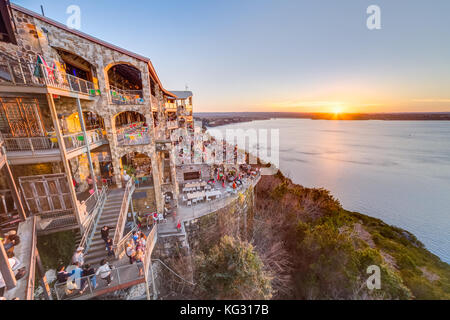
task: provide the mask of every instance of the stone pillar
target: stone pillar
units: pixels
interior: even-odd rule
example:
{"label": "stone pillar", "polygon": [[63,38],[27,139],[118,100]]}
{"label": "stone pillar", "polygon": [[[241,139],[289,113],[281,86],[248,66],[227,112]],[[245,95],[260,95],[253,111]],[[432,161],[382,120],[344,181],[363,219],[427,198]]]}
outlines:
{"label": "stone pillar", "polygon": [[161,187],[161,173],[159,169],[159,163],[158,165],[159,158],[154,150],[151,154],[152,169],[154,186],[155,196],[157,211],[159,213],[163,213],[164,211],[164,204],[162,192]]}
{"label": "stone pillar", "polygon": [[110,115],[109,117],[105,117],[104,121],[105,123],[105,129],[107,133],[107,137],[109,142],[111,155],[112,164],[114,169],[114,175],[116,184],[118,188],[122,188],[122,181],[121,166],[119,154],[117,144],[117,137],[116,132],[115,119],[114,115]]}

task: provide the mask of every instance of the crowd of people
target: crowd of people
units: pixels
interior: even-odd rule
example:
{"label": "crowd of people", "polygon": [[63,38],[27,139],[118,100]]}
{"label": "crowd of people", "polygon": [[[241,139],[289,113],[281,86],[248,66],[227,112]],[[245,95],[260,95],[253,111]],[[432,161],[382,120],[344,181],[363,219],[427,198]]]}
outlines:
{"label": "crowd of people", "polygon": [[[115,267],[108,262],[107,258],[114,255],[113,241],[109,236],[109,232],[112,228],[104,225],[101,229],[101,236],[104,242],[107,253],[107,257],[100,262],[100,267],[97,269],[90,265],[85,263],[84,251],[84,247],[78,247],[72,258],[72,263],[71,272],[67,271],[65,266],[61,265],[58,269],[57,276],[57,282],[61,284],[66,284],[65,291],[66,295],[78,294],[83,295],[89,286],[90,281],[92,291],[96,289],[98,285],[97,280],[98,275],[109,287],[114,279],[112,272]],[[129,259],[129,263],[137,265],[139,272],[139,276],[144,276],[144,258],[147,239],[146,235],[140,231],[135,231],[132,238],[126,243],[126,254]]]}
{"label": "crowd of people", "polygon": [[139,276],[143,276],[143,267],[145,251],[147,240],[146,235],[141,231],[134,231],[133,234],[132,239],[129,240],[126,245],[126,254],[129,259],[129,263],[132,264],[136,263],[138,267],[139,271]]}

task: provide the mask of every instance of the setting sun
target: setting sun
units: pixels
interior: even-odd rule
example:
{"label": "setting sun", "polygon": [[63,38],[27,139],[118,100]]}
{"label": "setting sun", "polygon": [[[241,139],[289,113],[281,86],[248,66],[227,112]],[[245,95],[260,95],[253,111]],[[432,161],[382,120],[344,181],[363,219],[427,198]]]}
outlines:
{"label": "setting sun", "polygon": [[338,106],[337,106],[333,108],[333,113],[336,115],[340,114],[341,112],[342,114],[342,107]]}

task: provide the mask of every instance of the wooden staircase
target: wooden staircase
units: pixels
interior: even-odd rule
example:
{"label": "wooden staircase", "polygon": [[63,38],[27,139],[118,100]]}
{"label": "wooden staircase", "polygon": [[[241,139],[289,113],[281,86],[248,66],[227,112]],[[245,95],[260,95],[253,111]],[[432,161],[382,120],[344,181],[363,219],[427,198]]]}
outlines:
{"label": "wooden staircase", "polygon": [[[110,237],[112,238],[114,234],[114,230],[116,226],[119,215],[124,194],[124,189],[116,189],[109,192],[104,208],[102,212],[88,252],[85,258],[85,263],[88,263],[95,267],[97,267],[102,259],[107,258],[107,253],[105,243],[101,237],[101,228],[104,226],[108,226],[114,229],[110,231]],[[112,256],[108,259],[115,259]]]}

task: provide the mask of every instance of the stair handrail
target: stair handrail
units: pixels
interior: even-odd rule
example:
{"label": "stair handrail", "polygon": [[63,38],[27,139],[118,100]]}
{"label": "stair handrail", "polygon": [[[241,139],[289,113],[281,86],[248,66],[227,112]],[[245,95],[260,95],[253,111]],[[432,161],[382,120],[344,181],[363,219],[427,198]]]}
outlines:
{"label": "stair handrail", "polygon": [[94,208],[92,211],[84,228],[84,232],[81,240],[79,246],[84,248],[84,254],[87,254],[94,236],[97,225],[107,197],[108,187],[107,185],[104,185],[101,190]]}
{"label": "stair handrail", "polygon": [[120,211],[117,222],[116,226],[113,241],[113,245],[116,249],[122,237],[123,231],[124,233],[125,221],[128,212],[129,204],[130,197],[134,191],[135,183],[134,185],[133,179],[130,179],[127,183],[125,188],[125,192],[123,198]]}
{"label": "stair handrail", "polygon": [[114,248],[116,250],[114,250],[116,258],[120,258],[122,254],[126,249],[126,244],[130,239],[131,241],[134,232],[138,231],[138,227],[136,226],[131,229],[131,230],[128,234],[124,236]]}

